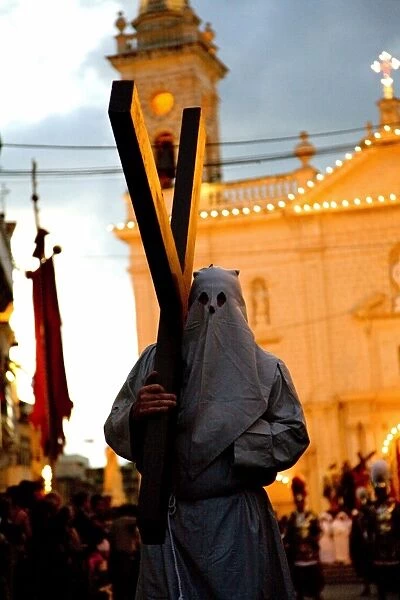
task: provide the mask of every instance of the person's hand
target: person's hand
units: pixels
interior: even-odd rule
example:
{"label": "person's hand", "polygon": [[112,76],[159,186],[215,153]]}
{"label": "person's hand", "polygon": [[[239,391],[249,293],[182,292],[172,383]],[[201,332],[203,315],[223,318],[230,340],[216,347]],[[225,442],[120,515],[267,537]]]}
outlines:
{"label": "person's hand", "polygon": [[160,413],[164,413],[176,407],[176,395],[171,393],[167,393],[164,389],[157,381],[158,376],[157,372],[153,371],[146,380],[145,385],[140,388],[137,395],[137,400],[133,408],[132,413],[133,419],[137,419]]}

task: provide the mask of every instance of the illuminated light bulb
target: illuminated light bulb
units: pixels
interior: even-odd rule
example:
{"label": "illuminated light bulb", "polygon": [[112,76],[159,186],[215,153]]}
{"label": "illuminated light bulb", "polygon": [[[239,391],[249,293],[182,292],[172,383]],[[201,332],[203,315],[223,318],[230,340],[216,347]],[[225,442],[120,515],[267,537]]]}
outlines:
{"label": "illuminated light bulb", "polygon": [[306,211],[310,211],[311,209],[310,205],[308,204],[304,204],[303,208],[305,212]]}
{"label": "illuminated light bulb", "polygon": [[314,202],[313,207],[315,210],[320,210],[321,207],[319,203],[315,203]]}
{"label": "illuminated light bulb", "polygon": [[383,195],[379,195],[378,198],[379,202],[384,202],[385,200],[385,199]]}
{"label": "illuminated light bulb", "polygon": [[345,200],[342,201],[342,206],[347,207],[349,206],[349,201],[345,199]]}
{"label": "illuminated light bulb", "polygon": [[340,167],[341,165],[342,167],[343,163],[341,160],[336,160],[335,162],[336,166]]}
{"label": "illuminated light bulb", "polygon": [[354,200],[354,204],[356,205],[360,205],[361,203],[361,202],[360,198],[355,198]]}
{"label": "illuminated light bulb", "polygon": [[8,382],[12,383],[15,379],[15,376],[13,372],[9,370],[7,370],[5,374],[5,376]]}
{"label": "illuminated light bulb", "polygon": [[372,140],[366,139],[364,143],[365,143],[365,145],[369,146],[373,143],[370,141]]}
{"label": "illuminated light bulb", "polygon": [[130,229],[133,229],[135,227],[135,223],[134,221],[130,221],[127,223],[127,227]]}
{"label": "illuminated light bulb", "polygon": [[289,483],[289,478],[287,476],[283,476],[285,477],[282,477],[282,483],[286,485]]}
{"label": "illuminated light bulb", "polygon": [[376,139],[380,139],[381,138],[381,134],[378,132],[376,132],[375,131],[374,136]]}
{"label": "illuminated light bulb", "polygon": [[400,423],[397,424],[397,428],[400,432]]}
{"label": "illuminated light bulb", "polygon": [[254,205],[253,207],[253,211],[257,213],[259,213],[261,211],[261,207],[258,205]]}
{"label": "illuminated light bulb", "polygon": [[347,153],[346,152],[345,157],[347,160],[351,160],[353,156],[351,153]]}
{"label": "illuminated light bulb", "polygon": [[222,216],[229,216],[230,212],[229,214],[229,210],[225,209],[224,208],[221,212]]}
{"label": "illuminated light bulb", "polygon": [[47,464],[43,468],[41,472],[42,477],[44,481],[44,492],[47,493],[51,492],[52,488],[52,480],[53,476],[51,466]]}
{"label": "illuminated light bulb", "polygon": [[116,226],[118,230],[123,230],[125,228],[125,224],[122,222],[121,222],[116,225]]}
{"label": "illuminated light bulb", "polygon": [[357,146],[353,149],[357,152],[361,152],[362,150],[363,149],[359,146]]}
{"label": "illuminated light bulb", "polygon": [[371,64],[371,69],[375,71],[376,73],[380,73],[381,69],[381,67],[380,63],[376,60]]}
{"label": "illuminated light bulb", "polygon": [[382,453],[385,454],[389,453],[388,452],[388,448],[387,447],[383,447],[382,449]]}
{"label": "illuminated light bulb", "polygon": [[386,124],[385,126],[384,124],[384,129],[387,133],[388,132],[392,129],[391,128],[390,126]]}
{"label": "illuminated light bulb", "polygon": [[268,203],[267,205],[267,209],[270,211],[273,211],[275,207],[274,206],[272,203]]}
{"label": "illuminated light bulb", "polygon": [[283,477],[279,472],[276,477],[277,482],[278,481],[282,481]]}
{"label": "illuminated light bulb", "polygon": [[294,211],[297,213],[300,213],[302,209],[299,205],[297,205],[294,207]]}
{"label": "illuminated light bulb", "polygon": [[325,208],[329,208],[329,206],[330,206],[328,201],[324,201],[323,203],[323,207]]}
{"label": "illuminated light bulb", "polygon": [[316,177],[318,181],[322,181],[324,179],[324,175],[320,173],[318,173]]}
{"label": "illuminated light bulb", "polygon": [[303,187],[299,187],[297,191],[298,191],[299,194],[304,194],[305,192],[304,188]]}
{"label": "illuminated light bulb", "polygon": [[333,168],[329,166],[326,168],[326,173],[330,174],[333,173]]}
{"label": "illuminated light bulb", "polygon": [[108,224],[110,225],[107,225],[106,229],[108,232],[112,232],[114,229],[114,225],[112,224]]}
{"label": "illuminated light bulb", "polygon": [[398,135],[400,135],[400,129],[398,128],[395,129],[395,134]]}
{"label": "illuminated light bulb", "polygon": [[315,184],[314,183],[312,180],[308,180],[307,182],[307,186],[311,188],[314,187]]}
{"label": "illuminated light bulb", "polygon": [[293,200],[295,199],[295,195],[293,193],[289,193],[287,197],[288,197],[289,200]]}
{"label": "illuminated light bulb", "polygon": [[232,214],[236,216],[240,214],[240,212],[238,208],[233,208],[232,210]]}
{"label": "illuminated light bulb", "polygon": [[392,435],[394,434],[390,433],[387,435],[387,439],[391,441],[392,441],[394,436]]}
{"label": "illuminated light bulb", "polygon": [[286,204],[283,200],[281,200],[278,202],[278,206],[282,208],[283,208],[287,205]]}
{"label": "illuminated light bulb", "polygon": [[391,429],[391,433],[394,435],[398,434],[397,433],[397,427],[394,427]]}
{"label": "illuminated light bulb", "polygon": [[250,208],[246,207],[245,206],[242,210],[243,214],[247,214],[246,215],[250,213]]}
{"label": "illuminated light bulb", "polygon": [[200,212],[200,216],[202,219],[206,219],[208,216],[208,212],[206,211],[202,211]]}
{"label": "illuminated light bulb", "polygon": [[396,199],[396,195],[393,193],[392,192],[389,196],[389,197],[391,201],[395,201]]}
{"label": "illuminated light bulb", "polygon": [[217,217],[219,213],[218,211],[214,209],[215,210],[211,210],[210,215],[212,218],[216,218]]}
{"label": "illuminated light bulb", "polygon": [[333,208],[337,208],[337,203],[335,201],[331,201],[330,206]]}
{"label": "illuminated light bulb", "polygon": [[386,438],[383,443],[384,446],[388,446],[389,444],[389,442]]}
{"label": "illuminated light bulb", "polygon": [[367,198],[366,196],[366,202],[369,204],[371,204],[373,201],[372,197],[368,196]]}

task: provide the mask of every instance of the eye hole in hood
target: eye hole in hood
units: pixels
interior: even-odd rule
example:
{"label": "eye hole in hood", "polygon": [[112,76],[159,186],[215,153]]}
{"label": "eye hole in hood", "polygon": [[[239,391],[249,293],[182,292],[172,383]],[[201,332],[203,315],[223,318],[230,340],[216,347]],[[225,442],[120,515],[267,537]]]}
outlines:
{"label": "eye hole in hood", "polygon": [[217,303],[218,307],[221,307],[226,301],[226,297],[224,293],[225,292],[220,292],[217,296]]}
{"label": "eye hole in hood", "polygon": [[206,292],[202,292],[199,297],[198,300],[200,303],[204,305],[204,306],[208,304],[209,299],[207,294]]}

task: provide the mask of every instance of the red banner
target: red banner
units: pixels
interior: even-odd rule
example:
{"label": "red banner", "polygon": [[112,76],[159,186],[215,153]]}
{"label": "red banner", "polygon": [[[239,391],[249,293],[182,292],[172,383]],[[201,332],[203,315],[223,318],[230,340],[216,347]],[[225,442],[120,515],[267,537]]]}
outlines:
{"label": "red banner", "polygon": [[63,419],[70,417],[73,405],[69,397],[64,364],[61,331],[61,319],[59,309],[56,286],[53,259],[51,258],[40,264],[39,268],[34,272],[30,274],[33,282],[33,298],[35,325],[36,347],[36,369],[33,381],[35,404],[30,418],[35,427],[40,428],[42,445],[45,456],[55,460],[62,451],[65,441],[63,429]]}

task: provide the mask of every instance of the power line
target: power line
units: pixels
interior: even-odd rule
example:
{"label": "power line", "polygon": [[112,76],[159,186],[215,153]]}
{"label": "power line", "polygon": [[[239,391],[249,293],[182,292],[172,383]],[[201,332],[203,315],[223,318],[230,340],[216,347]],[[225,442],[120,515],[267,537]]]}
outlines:
{"label": "power line", "polygon": [[[41,149],[64,150],[116,150],[116,145],[95,145],[57,144],[21,143],[9,143],[3,142],[2,148],[27,149]],[[215,142],[207,142],[205,146],[224,146],[245,145],[265,143],[277,143],[287,141],[295,141],[299,139],[299,133],[285,136],[258,138],[254,138],[242,140]],[[309,138],[326,137],[341,135],[360,132],[365,132],[365,126],[361,127],[357,127],[308,133]],[[371,125],[372,128],[376,128],[380,125]],[[394,123],[393,126],[399,125]]]}
{"label": "power line", "polygon": [[[46,169],[38,170],[38,176],[43,177],[77,177],[108,176],[121,175],[123,172],[121,167],[117,166],[103,167],[79,167]],[[292,150],[280,153],[238,157],[210,163],[206,163],[203,167],[217,167],[238,166],[263,163],[298,158]],[[353,147],[354,142],[348,142],[350,143],[324,147],[315,149],[315,155],[327,155],[347,151]],[[31,171],[26,169],[0,169],[0,178],[25,178],[31,176]],[[384,146],[400,144],[400,140],[386,141]],[[376,150],[383,146],[374,146]]]}

